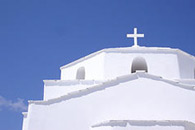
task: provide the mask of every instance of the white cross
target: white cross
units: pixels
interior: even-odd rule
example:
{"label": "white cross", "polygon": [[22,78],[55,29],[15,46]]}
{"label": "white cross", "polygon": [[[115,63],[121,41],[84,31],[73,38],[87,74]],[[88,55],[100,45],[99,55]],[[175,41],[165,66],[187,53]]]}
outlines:
{"label": "white cross", "polygon": [[134,34],[127,34],[127,38],[134,38],[134,46],[137,47],[138,46],[137,42],[137,38],[140,37],[144,37],[144,34],[137,34],[137,28],[134,28]]}

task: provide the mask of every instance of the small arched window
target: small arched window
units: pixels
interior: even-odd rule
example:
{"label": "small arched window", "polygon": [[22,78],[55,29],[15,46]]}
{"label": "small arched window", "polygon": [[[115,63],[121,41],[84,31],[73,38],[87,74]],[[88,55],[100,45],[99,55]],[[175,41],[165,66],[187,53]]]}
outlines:
{"label": "small arched window", "polygon": [[194,70],[194,80],[195,78],[195,68]]}
{"label": "small arched window", "polygon": [[76,79],[79,79],[84,80],[85,78],[85,68],[83,67],[79,67],[81,68],[78,68],[76,75]]}
{"label": "small arched window", "polygon": [[148,69],[147,64],[144,58],[140,57],[136,57],[135,59],[134,57],[131,68],[131,73],[135,73],[138,69],[139,70],[143,71],[148,72]]}

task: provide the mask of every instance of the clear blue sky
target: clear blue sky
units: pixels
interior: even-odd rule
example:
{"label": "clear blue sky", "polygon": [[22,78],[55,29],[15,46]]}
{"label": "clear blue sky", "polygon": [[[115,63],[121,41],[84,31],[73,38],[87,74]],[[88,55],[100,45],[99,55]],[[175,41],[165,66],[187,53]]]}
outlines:
{"label": "clear blue sky", "polygon": [[[22,116],[21,112],[25,107],[28,100],[40,100],[43,96],[43,84],[42,80],[47,79],[59,79],[60,73],[59,67],[94,52],[104,48],[125,47],[133,45],[133,40],[125,38],[127,33],[132,33],[134,27],[138,27],[138,33],[145,33],[145,38],[139,40],[138,43],[143,46],[166,47],[178,48],[191,54],[194,55],[195,51],[195,0],[107,0],[0,0],[0,87],[0,130],[22,130]],[[24,100],[24,105],[22,100]]]}

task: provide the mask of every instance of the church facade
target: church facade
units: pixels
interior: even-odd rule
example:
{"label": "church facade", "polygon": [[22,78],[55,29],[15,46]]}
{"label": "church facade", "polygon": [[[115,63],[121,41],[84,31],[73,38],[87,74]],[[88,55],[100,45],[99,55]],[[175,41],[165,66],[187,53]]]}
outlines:
{"label": "church facade", "polygon": [[[44,93],[43,100],[37,101],[29,101],[28,112],[24,112],[23,126],[23,130],[132,130],[195,130],[195,57],[184,52],[178,49],[153,47],[141,47],[137,45],[136,39],[134,39],[135,46],[123,48],[116,48],[104,49],[94,53],[61,67],[61,80],[44,80]],[[134,35],[127,35],[130,37],[143,37],[143,35],[137,34],[136,28]]]}

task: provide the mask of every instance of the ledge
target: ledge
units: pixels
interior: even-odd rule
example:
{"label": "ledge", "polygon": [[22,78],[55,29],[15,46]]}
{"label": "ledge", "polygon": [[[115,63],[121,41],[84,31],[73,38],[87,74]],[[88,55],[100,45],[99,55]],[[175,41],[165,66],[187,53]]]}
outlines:
{"label": "ledge", "polygon": [[22,112],[23,117],[26,118],[28,114],[28,112]]}
{"label": "ledge", "polygon": [[110,126],[113,127],[117,126],[120,127],[126,127],[127,125],[134,126],[141,126],[139,127],[144,126],[183,126],[185,129],[186,127],[189,128],[185,130],[194,130],[195,128],[195,124],[191,122],[182,120],[110,120],[108,121],[107,121],[90,126],[93,128],[98,127]]}
{"label": "ledge", "polygon": [[106,81],[94,80],[43,80],[44,84],[44,85],[49,86],[60,85],[58,86],[71,85],[75,85],[79,84],[84,85],[88,85],[99,84],[104,82]]}
{"label": "ledge", "polygon": [[111,87],[121,83],[126,82],[137,79],[141,77],[142,78],[146,78],[158,81],[167,82],[165,83],[171,84],[177,87],[178,87],[192,91],[195,91],[195,85],[188,85],[177,82],[179,81],[174,81],[166,79],[164,79],[161,77],[160,77],[143,72],[137,72],[135,73],[118,77],[114,79],[106,81],[107,82],[102,82],[101,84],[95,85],[91,87],[83,89],[68,93],[67,94],[57,98],[41,101],[29,101],[29,104],[39,104],[46,105],[62,101],[63,100],[68,100],[73,98],[77,98],[83,96],[97,91],[101,91],[109,87]]}

